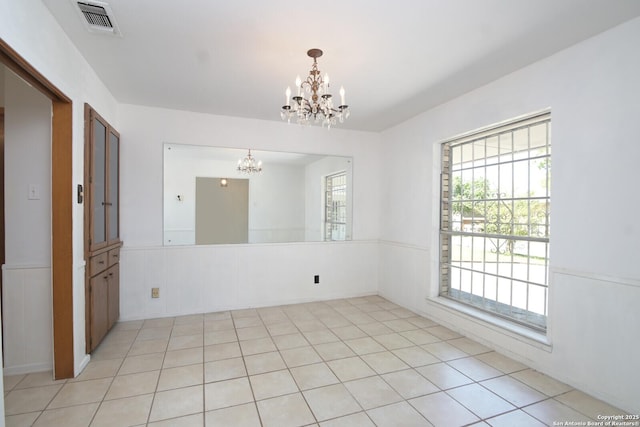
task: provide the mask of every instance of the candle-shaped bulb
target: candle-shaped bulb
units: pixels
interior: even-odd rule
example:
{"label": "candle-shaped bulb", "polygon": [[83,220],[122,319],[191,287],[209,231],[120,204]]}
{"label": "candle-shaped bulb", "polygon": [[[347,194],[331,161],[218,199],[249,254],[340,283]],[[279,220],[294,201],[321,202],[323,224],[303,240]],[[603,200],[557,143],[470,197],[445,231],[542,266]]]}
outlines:
{"label": "candle-shaped bulb", "polygon": [[290,105],[290,101],[291,91],[290,87],[287,87],[286,92],[285,90],[286,100],[286,106],[288,106]]}
{"label": "candle-shaped bulb", "polygon": [[346,105],[345,102],[345,90],[343,86],[341,86],[339,93],[340,93],[341,99],[341,105]]}
{"label": "candle-shaped bulb", "polygon": [[296,78],[295,82],[297,89],[297,95],[300,96],[301,88],[301,84],[302,82],[300,77],[299,74]]}

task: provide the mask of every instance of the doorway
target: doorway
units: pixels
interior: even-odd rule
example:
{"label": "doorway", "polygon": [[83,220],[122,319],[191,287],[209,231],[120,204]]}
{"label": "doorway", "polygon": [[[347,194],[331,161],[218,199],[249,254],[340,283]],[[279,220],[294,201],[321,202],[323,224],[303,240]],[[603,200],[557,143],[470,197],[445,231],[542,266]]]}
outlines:
{"label": "doorway", "polygon": [[247,243],[249,239],[248,223],[249,209],[249,179],[243,179],[200,177],[196,177],[195,220],[196,244],[216,244]]}
{"label": "doorway", "polygon": [[51,136],[51,253],[53,322],[54,379],[70,378],[74,377],[73,291],[73,226],[72,217],[73,199],[72,176],[72,101],[6,43],[0,38],[0,62],[52,101]]}

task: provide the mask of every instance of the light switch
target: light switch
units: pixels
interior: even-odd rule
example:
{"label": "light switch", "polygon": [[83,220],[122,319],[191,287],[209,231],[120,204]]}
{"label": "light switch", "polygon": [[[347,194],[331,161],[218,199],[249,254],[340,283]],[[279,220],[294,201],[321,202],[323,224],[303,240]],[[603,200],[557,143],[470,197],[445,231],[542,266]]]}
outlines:
{"label": "light switch", "polygon": [[28,199],[31,200],[39,200],[40,198],[40,188],[38,185],[34,184],[29,184],[28,195]]}

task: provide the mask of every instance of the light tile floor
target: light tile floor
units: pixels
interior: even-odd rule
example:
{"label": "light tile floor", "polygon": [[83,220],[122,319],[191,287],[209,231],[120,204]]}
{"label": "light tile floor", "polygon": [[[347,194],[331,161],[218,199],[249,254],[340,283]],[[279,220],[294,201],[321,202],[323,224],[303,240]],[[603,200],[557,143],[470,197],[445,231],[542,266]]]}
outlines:
{"label": "light tile floor", "polygon": [[247,427],[332,426],[532,426],[553,425],[553,421],[587,421],[606,414],[619,414],[623,412],[487,348],[448,329],[377,296],[303,304],[118,323],[101,344],[80,376],[72,380],[52,381],[50,372],[4,377],[6,426],[146,426],[150,427],[213,426]]}

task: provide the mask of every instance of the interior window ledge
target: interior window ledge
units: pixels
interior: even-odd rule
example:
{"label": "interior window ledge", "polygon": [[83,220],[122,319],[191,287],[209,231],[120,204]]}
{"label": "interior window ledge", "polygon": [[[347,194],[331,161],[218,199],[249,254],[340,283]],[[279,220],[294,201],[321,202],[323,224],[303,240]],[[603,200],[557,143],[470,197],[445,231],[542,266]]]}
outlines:
{"label": "interior window ledge", "polygon": [[426,300],[427,304],[444,310],[450,313],[464,318],[467,320],[491,329],[492,330],[548,352],[552,352],[552,346],[551,342],[546,334],[493,315],[465,304],[459,303],[451,299],[437,296],[439,297],[428,297]]}

